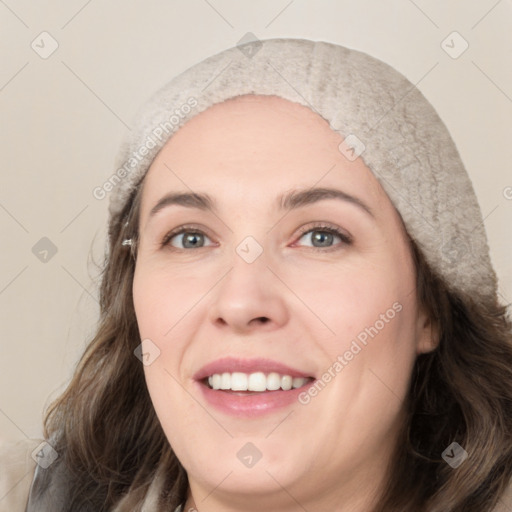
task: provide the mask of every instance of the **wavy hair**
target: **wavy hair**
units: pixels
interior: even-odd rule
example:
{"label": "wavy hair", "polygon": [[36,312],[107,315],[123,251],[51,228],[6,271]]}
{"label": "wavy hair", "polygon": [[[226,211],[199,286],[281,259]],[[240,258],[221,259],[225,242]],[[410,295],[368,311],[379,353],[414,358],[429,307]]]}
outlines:
{"label": "wavy hair", "polygon": [[[505,307],[496,302],[481,303],[451,290],[429,267],[416,243],[411,238],[410,243],[416,269],[418,302],[425,306],[439,333],[439,344],[434,351],[417,357],[405,406],[406,418],[388,469],[386,490],[374,512],[396,512],[406,510],[418,512],[492,512],[512,479],[512,327]],[[121,244],[127,238],[137,239],[142,187],[139,183],[118,222],[110,226],[108,251],[103,268],[100,292],[100,318],[97,331],[78,363],[71,381],[64,392],[49,406],[44,419],[44,434],[61,456],[50,468],[59,466],[66,476],[64,485],[65,504],[56,512],[139,511],[152,482],[158,477],[163,480],[155,512],[172,510],[186,500],[188,482],[186,473],[170,446],[155,412],[146,386],[142,364],[133,354],[140,340],[133,303],[132,290],[136,253]],[[455,470],[440,455],[453,442],[457,442],[470,456]],[[50,481],[52,472],[44,476]]]}

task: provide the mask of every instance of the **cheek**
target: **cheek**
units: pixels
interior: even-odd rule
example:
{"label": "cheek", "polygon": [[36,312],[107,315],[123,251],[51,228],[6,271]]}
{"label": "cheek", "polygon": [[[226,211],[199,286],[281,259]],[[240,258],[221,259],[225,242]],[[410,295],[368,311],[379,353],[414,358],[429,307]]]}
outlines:
{"label": "cheek", "polygon": [[308,300],[313,304],[317,304],[317,308],[321,315],[336,334],[336,337],[356,337],[361,334],[360,338],[363,342],[368,331],[374,332],[375,328],[379,331],[403,328],[402,320],[414,314],[414,303],[410,301],[414,296],[414,275],[404,261],[401,271],[397,266],[383,263],[363,266],[353,265],[331,273],[320,280],[316,280],[316,286],[306,289]]}
{"label": "cheek", "polygon": [[158,269],[153,270],[146,268],[136,268],[133,285],[133,297],[138,326],[142,338],[153,338],[162,340],[170,338],[175,325],[182,320],[197,301],[197,297],[202,295],[206,290],[199,288],[200,284],[193,279],[183,277],[170,272],[163,272]]}
{"label": "cheek", "polygon": [[[401,287],[377,286],[376,281],[368,276],[363,286],[362,280],[344,280],[348,288],[352,287],[352,293],[336,295],[335,307],[324,310],[327,321],[337,335],[316,340],[326,357],[322,379],[326,384],[318,394],[318,398],[311,396],[311,417],[320,417],[325,414],[325,403],[340,405],[329,409],[329,418],[325,423],[324,438],[336,439],[342,451],[349,446],[361,448],[362,443],[377,443],[368,447],[377,451],[377,446],[395,430],[409,387],[411,374],[415,359],[414,327],[415,307]],[[326,449],[321,446],[317,446],[319,453]],[[382,280],[381,285],[387,284],[387,280]]]}
{"label": "cheek", "polygon": [[311,292],[310,298],[317,306],[325,322],[335,334],[318,341],[327,357],[326,364],[332,366],[341,356],[343,368],[338,364],[331,372],[344,374],[347,381],[343,383],[344,393],[360,394],[364,388],[368,393],[367,398],[373,393],[379,395],[389,393],[386,387],[401,396],[405,394],[416,353],[416,323],[415,274],[407,253],[390,255],[377,263],[360,268],[355,266],[330,276],[329,282],[325,281],[323,287]]}
{"label": "cheek", "polygon": [[151,356],[150,364],[144,363],[144,370],[147,386],[157,413],[161,420],[164,411],[160,409],[176,400],[180,395],[179,387],[176,381],[180,377],[178,371],[184,348],[180,346],[180,340],[176,335],[180,328],[179,319],[185,315],[184,306],[187,302],[181,291],[173,287],[169,287],[169,283],[164,278],[158,278],[158,274],[136,268],[133,284],[133,298],[136,317],[143,348],[147,346]]}
{"label": "cheek", "polygon": [[[134,277],[133,292],[135,310],[141,339],[151,341],[156,347],[156,355],[150,364],[144,365],[144,372],[147,388],[155,411],[168,439],[176,453],[183,455],[195,433],[194,423],[203,411],[197,408],[197,405],[184,390],[183,377],[180,372],[184,355],[186,351],[186,337],[183,331],[187,329],[187,312],[190,308],[190,302],[184,294],[193,295],[186,287],[169,286],[168,280],[156,277],[153,273],[137,272]],[[178,416],[174,411],[181,411]],[[208,418],[202,418],[204,422]]]}
{"label": "cheek", "polygon": [[151,340],[148,346],[157,354],[149,365],[144,366],[146,383],[158,416],[163,424],[171,424],[176,421],[172,416],[171,411],[179,410],[187,412],[193,403],[183,390],[183,359],[190,336],[194,336],[194,328],[190,322],[197,313],[192,306],[198,302],[198,296],[203,296],[206,290],[200,292],[190,279],[179,277],[170,272],[165,273],[147,266],[141,266],[135,270],[133,285],[133,300],[141,340]]}

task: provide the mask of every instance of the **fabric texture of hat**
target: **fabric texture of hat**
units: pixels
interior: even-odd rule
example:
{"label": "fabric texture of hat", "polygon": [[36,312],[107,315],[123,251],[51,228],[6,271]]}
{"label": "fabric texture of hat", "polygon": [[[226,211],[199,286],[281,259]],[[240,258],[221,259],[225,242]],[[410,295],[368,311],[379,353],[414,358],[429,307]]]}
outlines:
{"label": "fabric texture of hat", "polygon": [[208,58],[185,71],[154,94],[136,116],[136,122],[121,149],[116,167],[118,180],[110,196],[110,232],[120,220],[120,215],[157,154],[166,142],[185,122],[214,104],[245,94],[274,95],[308,107],[328,121],[332,128],[345,138],[339,149],[350,159],[360,156],[378,180],[401,216],[408,232],[421,249],[432,269],[442,276],[452,289],[469,295],[475,299],[495,300],[497,292],[497,279],[492,265],[481,211],[471,182],[450,134],[432,106],[412,83],[390,66],[364,53],[334,44],[300,39],[270,39],[238,45]]}

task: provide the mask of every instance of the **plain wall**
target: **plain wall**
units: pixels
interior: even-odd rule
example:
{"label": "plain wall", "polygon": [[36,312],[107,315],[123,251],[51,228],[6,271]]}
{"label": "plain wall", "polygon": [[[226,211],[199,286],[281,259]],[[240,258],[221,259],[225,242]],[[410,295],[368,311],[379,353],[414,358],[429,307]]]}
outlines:
{"label": "plain wall", "polygon": [[[114,172],[115,155],[138,107],[152,92],[180,72],[204,58],[236,44],[249,31],[261,39],[276,37],[298,37],[337,43],[364,51],[392,65],[415,83],[435,107],[453,135],[475,188],[482,210],[503,303],[512,301],[511,229],[512,211],[512,58],[512,2],[489,0],[458,2],[439,0],[243,1],[237,0],[120,1],[53,0],[42,3],[13,0],[0,3],[0,74],[1,148],[0,223],[2,234],[0,257],[0,301],[2,328],[0,372],[0,440],[42,436],[42,409],[65,388],[78,358],[95,329],[98,314],[96,262],[102,262],[108,199],[96,200],[91,192]],[[440,44],[455,30],[470,44],[467,50],[456,59],[448,55]],[[38,36],[45,30],[59,43],[56,51],[45,59],[37,53],[50,52],[52,42],[48,36]],[[35,256],[45,250],[49,250],[46,263]],[[448,44],[458,51],[460,43],[452,38]],[[41,238],[47,237],[58,251],[52,256],[52,246]]]}

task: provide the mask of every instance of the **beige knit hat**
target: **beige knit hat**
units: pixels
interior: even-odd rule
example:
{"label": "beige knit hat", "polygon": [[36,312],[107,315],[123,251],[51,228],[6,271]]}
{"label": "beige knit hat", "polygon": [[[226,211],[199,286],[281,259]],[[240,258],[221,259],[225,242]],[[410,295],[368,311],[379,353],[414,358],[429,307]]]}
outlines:
{"label": "beige knit hat", "polygon": [[326,119],[332,128],[345,138],[339,149],[349,160],[360,156],[376,177],[400,214],[408,232],[421,249],[432,269],[442,276],[453,290],[468,294],[477,300],[495,300],[497,292],[497,278],[491,263],[483,219],[472,184],[447,129],[431,105],[414,85],[390,66],[364,53],[329,43],[295,39],[272,39],[251,42],[228,49],[201,62],[182,73],[162,88],[145,104],[136,117],[137,121],[121,149],[116,174],[119,179],[110,197],[110,231],[119,222],[123,211],[156,155],[173,133],[189,119],[213,105],[235,96],[247,94],[275,95],[308,107]]}

